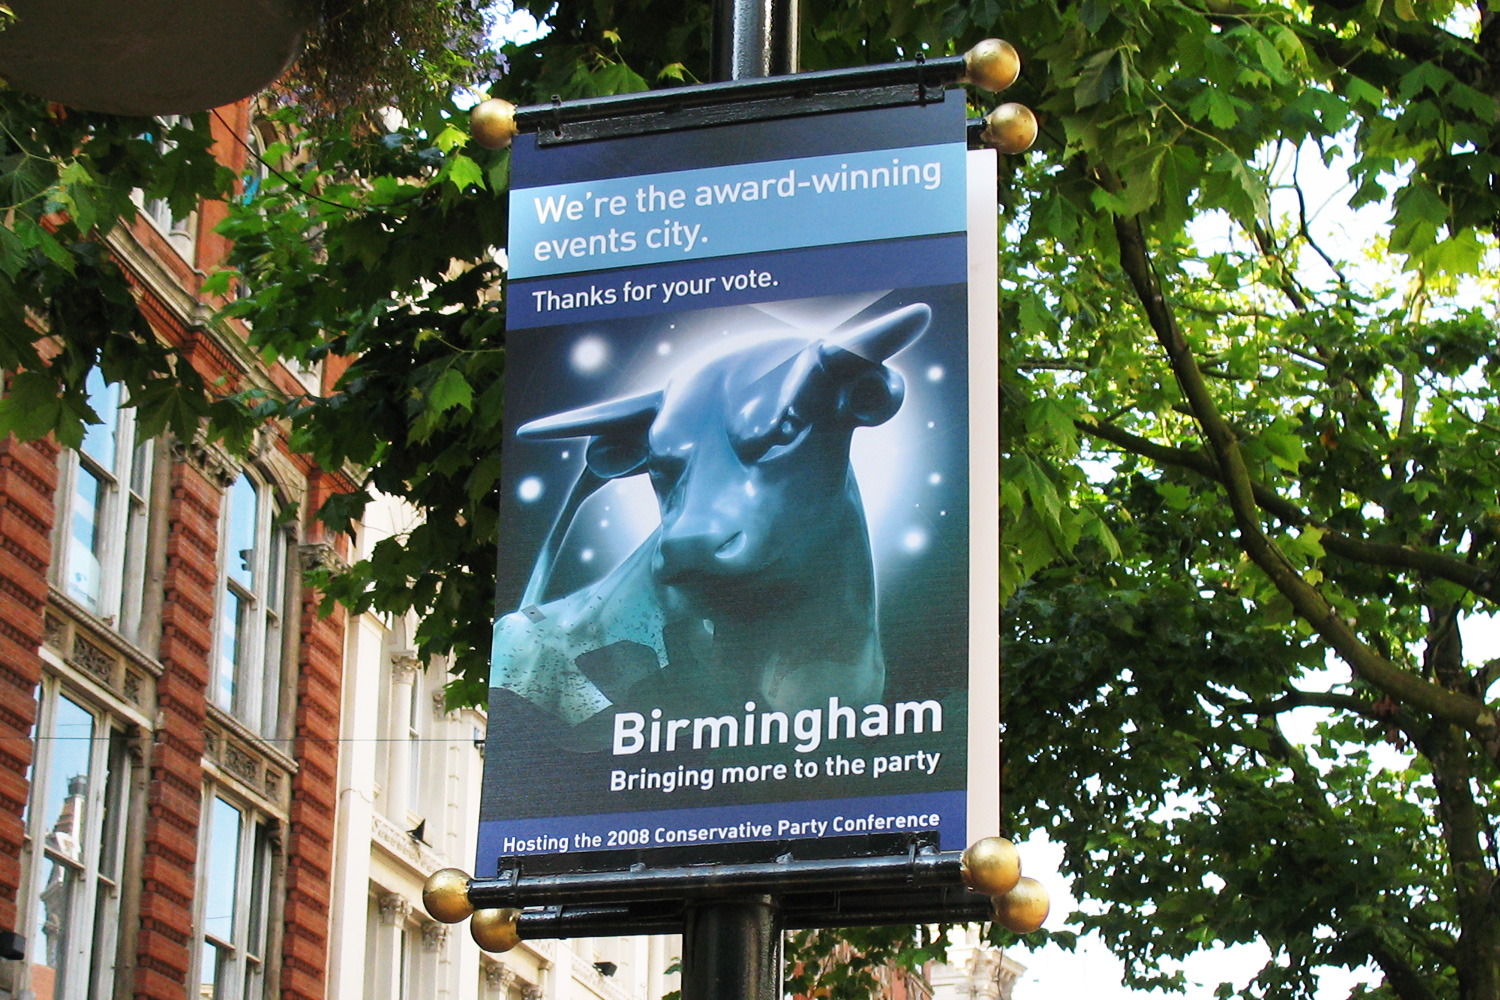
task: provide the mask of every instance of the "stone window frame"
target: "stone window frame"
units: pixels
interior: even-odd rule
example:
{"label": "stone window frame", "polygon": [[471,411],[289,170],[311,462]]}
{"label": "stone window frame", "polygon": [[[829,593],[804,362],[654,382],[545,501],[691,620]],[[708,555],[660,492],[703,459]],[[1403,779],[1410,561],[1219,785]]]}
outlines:
{"label": "stone window frame", "polygon": [[[76,1000],[113,995],[124,895],[131,890],[124,877],[128,861],[127,842],[131,835],[132,779],[141,765],[131,739],[137,723],[52,671],[43,671],[38,687],[37,736],[25,814],[19,927],[29,944],[28,960],[23,966],[20,989],[36,995],[40,968],[49,969],[53,980],[46,989],[57,1000]],[[77,793],[81,801],[58,810],[83,808],[73,856],[58,842],[58,830],[46,831],[48,805],[39,801],[53,785],[53,772],[59,765],[70,737],[56,730],[65,700],[90,719],[86,782]],[[72,869],[77,887],[62,916],[63,964],[39,966],[36,960],[50,944],[43,928],[51,919],[43,914],[43,896],[53,889],[53,873],[59,869]],[[66,798],[73,798],[72,780]]]}
{"label": "stone window frame", "polygon": [[[181,219],[174,218],[168,200],[160,198],[147,199],[143,191],[137,189],[132,194],[132,199],[140,209],[140,213],[163,237],[188,265],[195,265],[197,219],[198,215],[196,208]],[[166,131],[182,123],[189,117],[180,115],[160,115],[155,119]],[[164,153],[175,145],[165,138],[155,139],[158,150]],[[154,138],[148,134],[146,138]]]}
{"label": "stone window frame", "polygon": [[[298,628],[294,605],[297,588],[292,576],[299,571],[294,524],[283,524],[283,516],[298,509],[272,475],[250,463],[235,473],[225,490],[220,516],[213,642],[208,700],[265,740],[279,738],[286,667],[288,632]],[[255,499],[250,549],[234,550],[237,522],[236,493],[242,482],[250,483]],[[233,654],[225,657],[231,631],[228,600],[232,595],[237,612],[233,629]],[[244,552],[251,553],[248,570]]]}
{"label": "stone window frame", "polygon": [[[280,821],[221,782],[207,781],[204,786],[200,817],[197,868],[197,891],[194,902],[194,941],[189,982],[198,987],[189,994],[202,1000],[266,1000],[279,977],[274,974],[274,926],[278,920]],[[214,839],[226,817],[219,804],[238,815],[232,872],[219,871],[214,849],[225,841]],[[220,901],[215,890],[228,885],[233,888],[228,924],[220,923],[227,915],[207,912]],[[205,983],[210,953],[214,957],[212,989]]]}
{"label": "stone window frame", "polygon": [[[152,479],[157,441],[137,439],[135,412],[121,397],[120,383],[106,383],[97,368],[88,377],[89,400],[102,422],[92,428],[109,428],[113,438],[113,456],[106,463],[90,447],[90,438],[99,431],[91,430],[78,448],[63,452],[55,503],[57,513],[53,535],[52,581],[66,597],[132,642],[139,641],[147,563]],[[75,537],[75,523],[83,512],[79,488],[86,478],[95,482],[94,539],[86,548]],[[89,568],[86,559],[92,561],[97,579],[96,594],[78,583],[78,576]]]}

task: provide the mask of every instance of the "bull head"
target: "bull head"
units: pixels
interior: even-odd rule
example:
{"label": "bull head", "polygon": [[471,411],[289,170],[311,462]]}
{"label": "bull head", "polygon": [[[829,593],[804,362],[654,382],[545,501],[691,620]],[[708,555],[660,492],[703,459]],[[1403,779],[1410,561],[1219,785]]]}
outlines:
{"label": "bull head", "polygon": [[904,397],[904,379],[884,362],[919,338],[930,324],[931,307],[918,303],[890,312],[828,339],[809,342],[785,339],[759,343],[720,355],[692,371],[676,371],[663,390],[583,407],[530,422],[518,429],[517,437],[533,440],[589,437],[585,454],[588,471],[603,480],[649,473],[661,508],[661,530],[652,569],[661,583],[681,583],[693,577],[772,573],[818,556],[818,544],[839,534],[832,526],[854,519],[867,553],[862,510],[848,465],[848,440],[855,427],[883,424],[898,411]]}

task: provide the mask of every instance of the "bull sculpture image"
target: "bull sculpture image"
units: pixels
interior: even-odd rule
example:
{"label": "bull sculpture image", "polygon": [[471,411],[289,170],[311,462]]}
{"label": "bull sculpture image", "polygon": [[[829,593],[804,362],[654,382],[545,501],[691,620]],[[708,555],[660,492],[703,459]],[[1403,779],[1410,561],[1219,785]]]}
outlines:
{"label": "bull sculpture image", "polygon": [[[661,390],[578,408],[529,422],[515,432],[525,441],[587,438],[584,468],[551,528],[517,610],[500,618],[494,632],[492,686],[512,692],[573,726],[600,728],[610,707],[702,706],[720,711],[797,709],[836,697],[852,705],[879,702],[885,685],[872,554],[863,505],[849,457],[852,432],[888,421],[903,404],[905,381],[886,361],[921,337],[932,319],[928,304],[912,304],[822,338],[791,337],[735,346],[688,370],[677,369]],[[661,524],[641,545],[601,580],[544,604],[545,590],[568,529],[584,500],[611,479],[648,474],[658,500]]]}

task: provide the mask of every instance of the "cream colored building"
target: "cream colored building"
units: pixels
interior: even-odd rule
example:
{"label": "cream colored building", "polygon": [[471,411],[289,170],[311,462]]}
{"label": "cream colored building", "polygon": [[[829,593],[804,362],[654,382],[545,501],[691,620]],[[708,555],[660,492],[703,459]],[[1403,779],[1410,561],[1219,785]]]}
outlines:
{"label": "cream colored building", "polygon": [[932,989],[932,1000],[1012,1000],[1014,985],[1026,967],[1007,956],[1003,951],[983,942],[980,925],[970,925],[952,927],[945,962],[931,964],[926,971],[926,978]]}
{"label": "cream colored building", "polygon": [[[677,988],[677,976],[665,973],[681,954],[679,937],[649,937],[525,942],[505,955],[484,954],[469,936],[466,924],[444,925],[432,921],[421,905],[421,886],[431,873],[446,866],[471,871],[476,848],[485,718],[479,709],[446,710],[444,700],[445,664],[422,662],[413,652],[415,622],[368,613],[349,620],[343,686],[330,942],[329,1000],[655,1000]],[[393,503],[371,503],[358,542],[359,555],[366,555],[380,539],[416,525],[414,513]]]}

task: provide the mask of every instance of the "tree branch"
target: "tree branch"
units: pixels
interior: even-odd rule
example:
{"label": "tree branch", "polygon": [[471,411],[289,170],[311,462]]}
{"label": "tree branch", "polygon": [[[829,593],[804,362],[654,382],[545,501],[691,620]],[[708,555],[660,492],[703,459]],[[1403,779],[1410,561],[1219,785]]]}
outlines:
{"label": "tree branch", "polygon": [[[1331,528],[1264,484],[1252,481],[1251,488],[1256,504],[1272,516],[1289,525],[1314,527],[1323,532],[1321,543],[1326,552],[1360,563],[1413,570],[1454,583],[1492,602],[1500,603],[1500,581],[1494,573],[1441,553],[1405,545],[1370,542]],[[1158,463],[1186,469],[1222,483],[1219,469],[1209,457],[1199,452],[1160,444],[1106,423],[1092,424],[1078,420],[1075,425],[1083,432]]]}
{"label": "tree branch", "polygon": [[1253,486],[1235,435],[1220,412],[1163,293],[1148,256],[1144,233],[1137,217],[1115,216],[1114,223],[1122,266],[1130,280],[1149,323],[1166,354],[1180,388],[1209,444],[1239,532],[1241,549],[1262,570],[1299,615],[1343,658],[1360,678],[1393,698],[1474,733],[1492,755],[1500,753],[1500,723],[1484,703],[1466,694],[1450,691],[1401,669],[1363,642],[1315,587],[1306,582],[1284,553],[1266,536],[1261,524]]}
{"label": "tree branch", "polygon": [[1352,943],[1357,943],[1380,967],[1386,978],[1386,982],[1401,1000],[1437,1000],[1437,995],[1427,983],[1426,977],[1403,956],[1374,928],[1367,927],[1354,929],[1349,935]]}

